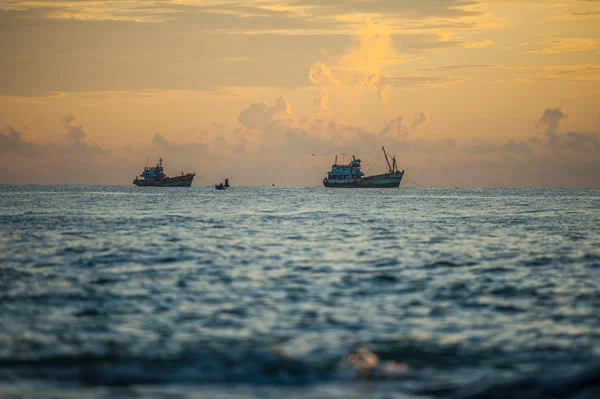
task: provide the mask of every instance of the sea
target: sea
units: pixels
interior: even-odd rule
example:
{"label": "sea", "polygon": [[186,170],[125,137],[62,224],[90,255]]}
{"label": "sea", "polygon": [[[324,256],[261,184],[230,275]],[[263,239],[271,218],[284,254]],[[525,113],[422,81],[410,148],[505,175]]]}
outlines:
{"label": "sea", "polygon": [[350,398],[560,398],[583,399],[600,398],[600,189],[470,188],[327,189],[322,187],[234,187],[226,192],[209,187],[163,188],[124,186],[1,186],[0,191],[0,398]]}

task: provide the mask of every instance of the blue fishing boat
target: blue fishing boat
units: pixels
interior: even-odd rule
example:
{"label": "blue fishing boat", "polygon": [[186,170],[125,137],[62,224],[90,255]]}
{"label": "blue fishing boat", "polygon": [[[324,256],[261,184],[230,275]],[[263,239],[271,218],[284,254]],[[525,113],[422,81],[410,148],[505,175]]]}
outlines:
{"label": "blue fishing boat", "polygon": [[330,188],[397,188],[400,184],[405,170],[399,171],[395,157],[392,157],[392,162],[391,164],[384,147],[381,147],[388,166],[388,171],[382,174],[365,177],[361,169],[361,160],[353,156],[352,161],[348,164],[338,164],[336,155],[334,164],[323,181],[324,186]]}
{"label": "blue fishing boat", "polygon": [[195,173],[190,173],[184,174],[182,171],[180,176],[168,177],[165,175],[161,157],[159,161],[155,167],[146,166],[140,176],[134,179],[133,184],[137,186],[162,187],[190,187],[195,176]]}

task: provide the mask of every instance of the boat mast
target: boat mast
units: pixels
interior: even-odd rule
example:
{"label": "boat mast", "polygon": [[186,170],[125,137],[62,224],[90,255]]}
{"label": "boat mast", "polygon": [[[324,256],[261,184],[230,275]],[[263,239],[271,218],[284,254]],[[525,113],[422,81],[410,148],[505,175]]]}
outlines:
{"label": "boat mast", "polygon": [[392,166],[391,166],[386,152],[384,147],[382,146],[383,153],[384,153],[387,164],[389,168],[389,173],[392,173],[393,169],[392,171]]}

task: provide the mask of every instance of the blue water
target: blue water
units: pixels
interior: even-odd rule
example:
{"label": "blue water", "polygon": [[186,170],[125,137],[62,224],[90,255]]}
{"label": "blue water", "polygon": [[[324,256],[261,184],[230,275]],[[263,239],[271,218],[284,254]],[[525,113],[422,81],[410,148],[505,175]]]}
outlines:
{"label": "blue water", "polygon": [[466,189],[450,188],[348,189],[256,187],[234,187],[225,193],[208,187],[170,188],[79,186],[0,186],[0,394],[17,397],[138,397],[153,396],[227,398],[306,398],[557,397],[600,398],[600,335],[600,189]]}

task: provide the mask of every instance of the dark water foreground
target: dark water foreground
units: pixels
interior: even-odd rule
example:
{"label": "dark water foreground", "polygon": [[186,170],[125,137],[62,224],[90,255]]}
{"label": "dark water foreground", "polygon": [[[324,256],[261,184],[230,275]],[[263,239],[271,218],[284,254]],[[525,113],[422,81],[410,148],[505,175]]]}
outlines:
{"label": "dark water foreground", "polygon": [[175,189],[85,186],[75,187],[0,186],[0,397],[68,397],[337,398],[553,398],[589,399],[600,397],[600,189],[453,189],[329,190],[322,188],[234,188],[226,193],[205,187]]}

